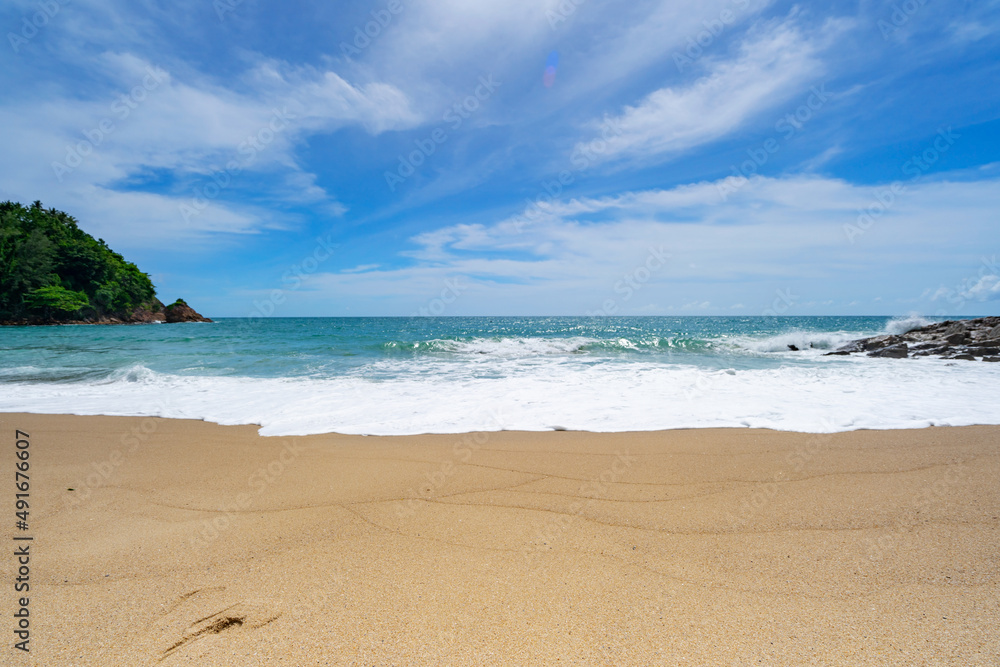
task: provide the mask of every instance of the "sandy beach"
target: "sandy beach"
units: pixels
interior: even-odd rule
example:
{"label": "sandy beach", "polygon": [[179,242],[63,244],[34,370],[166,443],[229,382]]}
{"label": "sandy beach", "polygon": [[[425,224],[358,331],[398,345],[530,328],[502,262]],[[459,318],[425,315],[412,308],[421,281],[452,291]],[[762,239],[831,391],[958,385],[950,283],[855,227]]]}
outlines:
{"label": "sandy beach", "polygon": [[[3,664],[62,665],[544,665],[994,665],[1000,663],[1000,533],[1000,427],[970,427],[816,435],[744,429],[602,434],[567,432],[370,437],[333,435],[263,438],[250,426],[229,427],[184,420],[3,414],[1,458],[6,506],[14,502],[15,428],[30,434],[31,513],[29,530],[20,534],[8,521],[8,549],[15,534],[31,535],[31,653],[15,651],[8,627]],[[0,560],[4,582],[14,581],[16,564],[11,554]],[[8,588],[3,615],[10,627],[16,598]]]}

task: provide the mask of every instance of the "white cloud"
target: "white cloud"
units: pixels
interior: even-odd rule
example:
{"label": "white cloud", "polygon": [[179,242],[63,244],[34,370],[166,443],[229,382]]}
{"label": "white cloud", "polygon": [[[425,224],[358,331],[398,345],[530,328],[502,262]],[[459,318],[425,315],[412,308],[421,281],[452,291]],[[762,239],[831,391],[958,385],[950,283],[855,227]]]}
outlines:
{"label": "white cloud", "polygon": [[[520,64],[551,42],[551,32],[545,12],[555,9],[563,0],[446,0],[409,0],[403,3],[403,10],[383,32],[349,66],[361,75],[391,82],[406,93],[426,116],[438,119],[459,94],[463,97],[478,85],[477,77],[493,74],[502,82],[507,80],[500,72],[514,71],[523,76]],[[341,47],[333,44],[332,51],[339,54]]]}
{"label": "white cloud", "polygon": [[353,86],[335,72],[319,70],[313,67],[293,67],[281,62],[268,61],[260,64],[249,74],[248,79],[255,87],[260,103],[267,107],[278,108],[289,106],[296,115],[300,125],[314,131],[331,131],[349,124],[362,125],[371,135],[390,130],[405,129],[419,124],[423,118],[413,110],[410,99],[396,86],[377,81]]}
{"label": "white cloud", "polygon": [[482,0],[475,2],[413,0],[358,58],[357,67],[396,84],[424,103],[424,110],[435,115],[457,94],[465,94],[465,79],[456,76],[458,63],[468,63],[475,73],[468,81],[488,71],[505,80],[521,80],[535,66],[540,85],[546,56],[553,48],[563,52],[556,86],[539,97],[533,93],[530,106],[517,108],[519,118],[551,112],[554,107],[573,108],[615,88],[626,86],[631,78],[650,67],[660,67],[697,40],[711,39],[711,48],[697,47],[704,53],[723,45],[774,0],[638,0],[628,3],[571,2],[567,0]]}
{"label": "white cloud", "polygon": [[997,29],[996,25],[985,24],[975,21],[969,21],[965,22],[956,22],[948,27],[955,41],[961,43],[973,42],[978,41],[994,33]]}
{"label": "white cloud", "polygon": [[[653,249],[672,255],[643,285],[640,299],[620,303],[623,314],[638,313],[642,304],[654,303],[688,312],[728,312],[736,308],[758,313],[771,306],[778,289],[804,295],[798,306],[811,302],[824,309],[849,297],[870,299],[872,286],[892,297],[917,297],[918,287],[898,276],[923,274],[933,258],[936,270],[950,270],[939,258],[950,257],[954,265],[976,264],[982,238],[990,238],[1000,204],[1000,180],[927,183],[909,186],[892,208],[852,245],[844,230],[873,199],[873,189],[834,179],[805,176],[779,179],[755,178],[724,202],[719,199],[717,183],[702,183],[670,189],[628,193],[615,197],[554,202],[543,215],[518,228],[509,218],[489,224],[460,224],[422,233],[412,239],[417,249],[404,254],[412,265],[317,276],[314,284],[326,298],[348,294],[375,304],[392,303],[398,313],[438,294],[448,278],[462,277],[469,286],[453,312],[477,313],[476,304],[497,305],[491,312],[581,313],[599,308],[606,298],[617,298],[615,284],[644,264]],[[964,233],[956,235],[950,222],[960,215]],[[984,282],[979,291],[998,289]]]}
{"label": "white cloud", "polygon": [[[0,163],[0,190],[4,197],[20,200],[44,199],[44,203],[71,211],[113,242],[126,247],[154,240],[192,240],[222,233],[244,233],[274,226],[271,213],[231,202],[241,187],[252,185],[249,174],[268,174],[269,189],[280,203],[307,203],[335,216],[345,209],[298,162],[294,149],[300,137],[356,124],[373,134],[415,125],[421,121],[399,89],[380,82],[352,85],[332,72],[268,61],[253,66],[234,87],[224,88],[195,73],[182,80],[158,66],[128,53],[108,52],[97,61],[110,85],[81,100],[66,95],[37,100],[17,95],[0,105],[0,123],[5,128],[0,144],[6,159]],[[241,169],[198,216],[183,216],[181,206],[189,206],[209,174],[220,172],[235,161]],[[167,172],[175,185],[166,191],[140,192],[133,186]],[[256,192],[261,199],[267,199],[268,192]]]}
{"label": "white cloud", "polygon": [[370,272],[380,268],[381,264],[364,264],[351,268],[343,269],[340,273],[351,273]]}
{"label": "white cloud", "polygon": [[714,61],[707,75],[686,86],[665,87],[653,92],[635,106],[628,106],[619,114],[603,121],[615,130],[601,134],[607,144],[597,155],[597,160],[610,160],[624,157],[645,158],[656,156],[668,157],[720,138],[734,131],[763,112],[785,102],[821,73],[823,68],[818,56],[833,35],[843,28],[843,24],[831,22],[819,34],[807,39],[796,25],[793,18],[761,29],[742,42],[737,59]]}
{"label": "white cloud", "polygon": [[973,301],[977,301],[1000,300],[1000,276],[994,275],[984,275],[975,283],[961,291],[961,296],[965,299]]}

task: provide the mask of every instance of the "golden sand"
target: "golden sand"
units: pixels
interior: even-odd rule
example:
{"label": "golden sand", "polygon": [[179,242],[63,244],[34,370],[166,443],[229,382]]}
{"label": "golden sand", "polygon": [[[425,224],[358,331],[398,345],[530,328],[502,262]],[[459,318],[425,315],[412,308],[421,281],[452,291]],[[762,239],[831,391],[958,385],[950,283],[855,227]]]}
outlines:
{"label": "golden sand", "polygon": [[[14,534],[31,535],[31,654],[13,650],[14,550],[0,560],[4,589],[3,664],[62,665],[804,665],[1000,665],[1000,427],[973,427],[815,435],[752,430],[701,430],[608,434],[566,432],[372,437],[330,435],[287,438],[259,438],[254,427],[224,427],[196,421],[4,414],[2,424],[0,506],[9,507],[8,546]],[[31,522],[26,534],[14,529],[14,429],[30,433]]]}

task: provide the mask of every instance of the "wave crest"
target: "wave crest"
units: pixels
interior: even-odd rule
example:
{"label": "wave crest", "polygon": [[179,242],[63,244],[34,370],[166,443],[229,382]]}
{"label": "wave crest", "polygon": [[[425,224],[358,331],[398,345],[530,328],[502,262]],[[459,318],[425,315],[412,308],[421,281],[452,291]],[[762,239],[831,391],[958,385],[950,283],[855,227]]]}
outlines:
{"label": "wave crest", "polygon": [[153,384],[161,375],[141,364],[134,364],[134,365],[111,372],[100,384],[136,383],[139,384]]}
{"label": "wave crest", "polygon": [[383,345],[383,350],[390,353],[402,352],[456,355],[483,355],[506,358],[575,354],[675,351],[705,351],[715,346],[711,341],[687,337],[658,337],[601,339],[579,336],[567,338],[520,337],[504,338],[474,338],[466,340],[438,339],[411,342],[393,341]]}
{"label": "wave crest", "polygon": [[895,318],[889,321],[885,327],[885,333],[897,335],[901,335],[913,330],[932,324],[933,321],[916,314],[912,314],[904,318]]}
{"label": "wave crest", "polygon": [[760,339],[739,339],[733,340],[736,346],[751,352],[764,354],[768,353],[791,352],[790,346],[794,346],[800,351],[812,349],[826,351],[836,349],[858,338],[857,334],[845,332],[828,332],[794,331]]}

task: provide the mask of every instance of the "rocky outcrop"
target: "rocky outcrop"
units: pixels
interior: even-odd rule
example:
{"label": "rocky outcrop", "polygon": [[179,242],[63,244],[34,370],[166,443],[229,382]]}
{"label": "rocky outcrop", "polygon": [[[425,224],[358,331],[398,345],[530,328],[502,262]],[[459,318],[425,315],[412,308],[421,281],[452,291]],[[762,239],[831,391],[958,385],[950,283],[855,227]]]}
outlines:
{"label": "rocky outcrop", "polygon": [[947,321],[917,328],[902,334],[883,335],[858,340],[827,354],[844,356],[857,353],[865,353],[872,357],[900,358],[932,356],[948,359],[993,361],[1000,358],[1000,317],[987,317],[970,320]]}
{"label": "rocky outcrop", "polygon": [[176,302],[164,308],[165,318],[166,323],[191,322],[211,322],[211,320],[202,316],[189,306],[182,299],[178,299]]}
{"label": "rocky outcrop", "polygon": [[875,357],[896,358],[905,358],[909,356],[908,343],[899,343],[897,344],[891,345],[869,352],[869,356]]}
{"label": "rocky outcrop", "polygon": [[0,322],[0,325],[17,326],[74,324],[134,324],[192,322],[213,322],[195,311],[181,299],[167,307],[155,297],[152,301],[130,312],[115,313],[72,320],[33,318]]}

